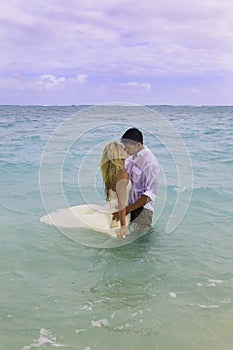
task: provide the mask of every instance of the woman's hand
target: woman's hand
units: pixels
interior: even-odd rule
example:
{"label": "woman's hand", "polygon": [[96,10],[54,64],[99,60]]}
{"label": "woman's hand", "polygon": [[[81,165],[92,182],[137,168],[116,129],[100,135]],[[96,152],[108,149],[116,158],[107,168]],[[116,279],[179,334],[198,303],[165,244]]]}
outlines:
{"label": "woman's hand", "polygon": [[125,238],[126,230],[127,229],[126,225],[123,225],[123,227],[122,225],[118,234],[118,237],[123,238]]}

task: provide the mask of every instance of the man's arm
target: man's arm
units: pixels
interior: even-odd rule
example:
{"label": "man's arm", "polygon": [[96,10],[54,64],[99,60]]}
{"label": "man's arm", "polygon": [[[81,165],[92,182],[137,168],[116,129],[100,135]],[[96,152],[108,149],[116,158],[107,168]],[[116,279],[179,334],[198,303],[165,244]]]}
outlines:
{"label": "man's arm", "polygon": [[[135,210],[143,206],[151,200],[150,197],[146,196],[147,195],[142,195],[135,203],[131,204],[126,207],[126,215]],[[120,213],[119,212],[115,212],[114,214],[113,212],[113,220],[119,221],[120,217]]]}
{"label": "man's arm", "polygon": [[143,206],[150,201],[151,201],[150,197],[149,197],[146,195],[142,195],[135,203],[131,204],[126,207],[126,215],[135,210]]}

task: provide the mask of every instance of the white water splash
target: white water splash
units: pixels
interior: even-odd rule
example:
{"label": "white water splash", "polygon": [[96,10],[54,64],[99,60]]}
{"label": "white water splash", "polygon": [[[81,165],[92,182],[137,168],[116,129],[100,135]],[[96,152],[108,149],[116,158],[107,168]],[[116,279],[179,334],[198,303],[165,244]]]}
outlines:
{"label": "white water splash", "polygon": [[85,332],[87,330],[85,329],[78,329],[80,330],[75,330],[75,333],[78,334],[82,332]]}
{"label": "white water splash", "polygon": [[203,286],[207,287],[211,287],[219,285],[225,282],[222,280],[212,279],[208,279],[207,282],[203,283],[197,283],[197,286],[203,287]]}
{"label": "white water splash", "polygon": [[41,346],[45,347],[44,346],[44,345],[49,344],[57,348],[61,347],[65,347],[65,345],[57,342],[57,341],[56,337],[53,336],[51,332],[43,328],[41,328],[40,331],[40,335],[38,339],[34,339],[32,344],[23,347],[22,350],[28,350],[33,348],[37,348]]}
{"label": "white water splash", "polygon": [[100,327],[108,325],[108,323],[107,319],[100,319],[102,320],[94,321],[92,319],[91,324],[94,328],[95,327],[100,328]]}
{"label": "white water splash", "polygon": [[176,298],[176,293],[174,292],[169,292],[168,294],[171,296],[169,297]]}
{"label": "white water splash", "polygon": [[211,304],[207,305],[203,304],[197,304],[197,306],[199,306],[201,308],[218,308],[219,306],[220,305]]}

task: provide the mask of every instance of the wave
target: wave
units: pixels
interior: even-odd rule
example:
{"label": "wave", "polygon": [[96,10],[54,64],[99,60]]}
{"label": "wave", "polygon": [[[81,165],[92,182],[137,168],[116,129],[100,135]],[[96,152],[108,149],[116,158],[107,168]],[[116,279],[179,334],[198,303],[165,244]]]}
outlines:
{"label": "wave", "polygon": [[20,161],[11,159],[13,160],[0,160],[0,173],[4,173],[5,172],[9,173],[9,171],[20,172],[25,172],[27,173],[40,170],[39,169],[39,159],[37,162],[33,162],[26,160],[22,160]]}
{"label": "wave", "polygon": [[[179,193],[181,204],[185,201],[187,197],[190,193],[191,190],[192,192],[191,202],[186,204],[189,205],[189,210],[194,211],[192,215],[196,213],[201,213],[201,216],[207,216],[212,218],[216,217],[220,218],[220,217],[227,221],[231,220],[232,214],[233,188],[216,187],[214,188],[202,186],[192,189],[180,188],[176,186],[167,186],[167,188],[160,189],[158,196],[158,203],[160,204],[163,199],[165,202],[165,210],[174,207]],[[165,197],[164,196],[163,190],[165,191],[167,190]]]}
{"label": "wave", "polygon": [[[225,195],[232,194],[233,196],[233,186],[228,188],[227,187],[219,186],[212,186],[214,185],[206,186],[199,186],[195,185],[191,188],[181,186],[181,187],[174,185],[169,185],[167,186],[166,187],[168,192],[171,193],[179,193],[187,191],[192,191],[194,195],[195,194],[209,195],[212,194],[220,196]],[[164,186],[160,186],[160,188],[164,188]]]}
{"label": "wave", "polygon": [[220,160],[221,163],[229,165],[233,164],[233,159],[224,159]]}

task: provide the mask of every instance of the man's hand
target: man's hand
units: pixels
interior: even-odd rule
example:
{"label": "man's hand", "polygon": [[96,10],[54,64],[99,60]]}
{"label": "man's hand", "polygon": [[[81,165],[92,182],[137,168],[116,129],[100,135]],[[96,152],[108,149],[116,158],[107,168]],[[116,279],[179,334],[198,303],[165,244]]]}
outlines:
{"label": "man's hand", "polygon": [[115,212],[111,214],[113,215],[113,220],[118,221],[120,220],[119,212]]}
{"label": "man's hand", "polygon": [[[118,221],[120,220],[120,216],[119,212],[114,212],[113,214],[112,212],[113,220]],[[126,215],[128,215],[130,211],[130,209],[128,205],[126,208]]]}

